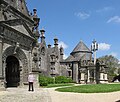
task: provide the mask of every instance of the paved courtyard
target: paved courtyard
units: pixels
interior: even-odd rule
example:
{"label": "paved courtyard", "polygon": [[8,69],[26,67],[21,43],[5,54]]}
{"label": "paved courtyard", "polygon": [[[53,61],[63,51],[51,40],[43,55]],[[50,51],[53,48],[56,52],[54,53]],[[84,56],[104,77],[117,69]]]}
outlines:
{"label": "paved courtyard", "polygon": [[0,94],[0,102],[52,102],[51,99],[50,95],[48,91],[48,90],[41,88],[37,89],[39,88],[35,89],[35,91],[34,92],[28,91],[28,88],[8,88],[7,91],[1,91]]}
{"label": "paved courtyard", "polygon": [[75,93],[66,92],[68,93],[61,92],[57,92],[53,90],[55,90],[55,88],[36,88],[34,92],[28,92],[28,89],[26,88],[8,88],[7,91],[0,91],[0,102],[120,102],[120,92],[104,93],[99,93],[89,94]]}
{"label": "paved courtyard", "polygon": [[75,93],[65,92],[67,93],[63,92],[58,92],[53,90],[56,88],[50,88],[48,89],[52,100],[52,102],[120,102],[120,92],[105,93],[98,93],[90,94],[86,93],[88,94],[84,93]]}

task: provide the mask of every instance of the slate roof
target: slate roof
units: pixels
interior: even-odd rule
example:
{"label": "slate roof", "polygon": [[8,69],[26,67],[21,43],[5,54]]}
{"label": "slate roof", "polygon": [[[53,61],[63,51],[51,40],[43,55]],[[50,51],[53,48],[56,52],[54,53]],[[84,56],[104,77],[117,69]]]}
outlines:
{"label": "slate roof", "polygon": [[87,47],[81,40],[73,50],[71,53],[71,54],[66,60],[65,58],[65,62],[79,61],[82,59],[88,59],[90,53],[91,54],[92,53],[88,47]]}
{"label": "slate roof", "polygon": [[83,52],[91,52],[89,48],[88,48],[81,40],[73,50],[72,53]]}

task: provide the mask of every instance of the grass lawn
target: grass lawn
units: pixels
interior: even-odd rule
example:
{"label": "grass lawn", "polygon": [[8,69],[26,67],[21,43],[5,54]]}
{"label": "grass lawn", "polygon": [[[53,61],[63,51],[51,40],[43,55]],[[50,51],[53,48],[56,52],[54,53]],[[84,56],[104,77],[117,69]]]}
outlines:
{"label": "grass lawn", "polygon": [[62,84],[48,84],[48,86],[43,86],[46,88],[58,87],[65,86],[73,86],[75,84],[71,83],[66,83]]}
{"label": "grass lawn", "polygon": [[105,93],[109,92],[120,91],[120,84],[96,84],[92,85],[82,85],[69,87],[63,88],[59,88],[55,90],[57,91],[64,92],[68,92],[81,93]]}

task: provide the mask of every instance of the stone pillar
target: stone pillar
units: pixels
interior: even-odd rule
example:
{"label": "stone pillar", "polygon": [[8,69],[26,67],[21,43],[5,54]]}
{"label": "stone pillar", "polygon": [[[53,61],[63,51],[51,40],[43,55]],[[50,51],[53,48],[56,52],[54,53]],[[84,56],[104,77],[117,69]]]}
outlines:
{"label": "stone pillar", "polygon": [[97,60],[96,64],[95,68],[96,66],[95,71],[95,80],[96,84],[99,84],[100,82],[100,64],[98,60]]}
{"label": "stone pillar", "polygon": [[88,84],[90,81],[90,73],[88,68]]}
{"label": "stone pillar", "polygon": [[81,72],[81,83],[84,84],[85,77],[84,79],[84,77],[85,73]]}
{"label": "stone pillar", "polygon": [[[34,65],[32,69],[33,74],[35,79],[34,82],[34,87],[37,88],[39,87],[39,79],[38,81],[40,69],[39,68],[38,61],[39,63],[38,56],[38,51],[36,46],[36,50],[33,52],[34,54],[33,60],[34,58],[33,62],[34,60]],[[32,56],[31,55],[31,57],[32,57]]]}
{"label": "stone pillar", "polygon": [[105,81],[108,81],[107,74],[105,72],[104,77],[105,77]]}
{"label": "stone pillar", "polygon": [[100,82],[102,83],[104,79],[104,73],[102,71],[100,74]]}
{"label": "stone pillar", "polygon": [[29,72],[32,72],[32,53],[33,52],[29,51]]}
{"label": "stone pillar", "polygon": [[3,67],[2,56],[3,46],[2,37],[0,37],[0,90],[4,90],[5,88],[5,82],[3,72]]}
{"label": "stone pillar", "polygon": [[3,78],[3,68],[2,57],[3,45],[2,38],[0,38],[0,78]]}
{"label": "stone pillar", "polygon": [[93,77],[94,81],[92,82],[96,83],[97,78],[96,80],[97,73],[96,75],[96,69],[94,67],[94,79]]}
{"label": "stone pillar", "polygon": [[24,83],[23,85],[23,70],[22,66],[19,66],[20,76],[20,80],[19,87],[23,87]]}
{"label": "stone pillar", "polygon": [[78,79],[78,64],[79,63],[75,62],[73,64],[73,82],[74,80],[77,84],[79,82]]}

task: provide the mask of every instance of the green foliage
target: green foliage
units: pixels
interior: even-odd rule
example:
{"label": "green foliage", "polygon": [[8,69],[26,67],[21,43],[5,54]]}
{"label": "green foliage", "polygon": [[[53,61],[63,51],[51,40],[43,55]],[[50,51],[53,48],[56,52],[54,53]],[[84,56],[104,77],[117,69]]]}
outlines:
{"label": "green foliage", "polygon": [[69,92],[82,93],[104,93],[109,92],[120,91],[120,84],[96,84],[92,85],[85,85],[75,86],[63,88],[59,88],[55,90],[57,91],[64,92]]}
{"label": "green foliage", "polygon": [[48,84],[54,84],[54,78],[48,77],[46,77],[48,82]]}
{"label": "green foliage", "polygon": [[99,60],[103,61],[108,67],[108,79],[110,82],[117,73],[118,75],[118,70],[120,67],[119,60],[113,56],[111,55],[105,55],[107,56],[100,57]]}
{"label": "green foliage", "polygon": [[50,77],[47,77],[43,75],[39,75],[39,80],[40,86],[48,86],[50,84],[55,84],[68,83],[72,83],[73,82],[71,78],[68,78],[64,76],[58,76],[54,78]]}
{"label": "green foliage", "polygon": [[119,66],[118,61],[119,63],[119,60],[113,56],[111,55],[107,55],[105,56],[99,58],[99,59],[104,62],[107,66],[111,68],[115,68]]}
{"label": "green foliage", "polygon": [[47,86],[49,84],[54,84],[54,79],[50,77],[45,76],[40,74],[39,76],[39,80],[40,86]]}
{"label": "green foliage", "polygon": [[39,80],[40,86],[47,86],[48,84],[47,78],[45,76],[39,75]]}
{"label": "green foliage", "polygon": [[55,83],[59,84],[60,83],[72,83],[73,82],[71,78],[68,78],[64,76],[59,76],[55,77]]}

